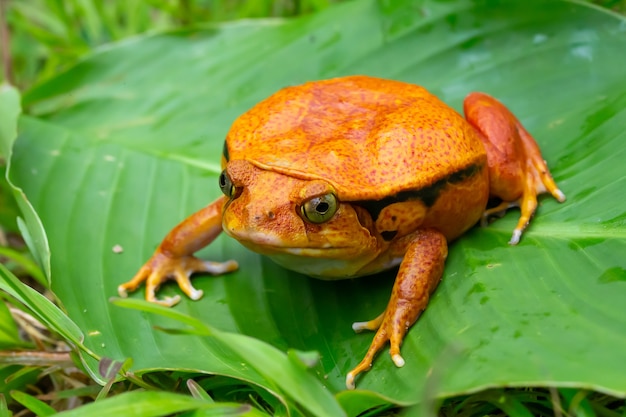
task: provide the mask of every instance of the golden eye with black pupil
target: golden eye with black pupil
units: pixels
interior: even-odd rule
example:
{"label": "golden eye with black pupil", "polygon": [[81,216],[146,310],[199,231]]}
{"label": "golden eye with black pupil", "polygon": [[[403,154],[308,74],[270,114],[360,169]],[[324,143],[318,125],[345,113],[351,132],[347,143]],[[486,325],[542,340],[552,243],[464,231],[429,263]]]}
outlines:
{"label": "golden eye with black pupil", "polygon": [[235,196],[236,189],[227,173],[226,174],[226,170],[225,170],[220,174],[219,181],[219,185],[221,190],[227,197],[232,198]]}
{"label": "golden eye with black pupil", "polygon": [[301,207],[301,212],[304,218],[310,222],[316,224],[324,223],[332,218],[338,209],[338,204],[336,196],[331,193],[312,198],[304,203]]}

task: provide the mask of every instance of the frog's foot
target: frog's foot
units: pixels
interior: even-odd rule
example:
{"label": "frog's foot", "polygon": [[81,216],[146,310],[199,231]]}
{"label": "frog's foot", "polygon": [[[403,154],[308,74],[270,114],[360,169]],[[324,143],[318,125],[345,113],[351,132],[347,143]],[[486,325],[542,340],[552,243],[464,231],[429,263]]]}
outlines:
{"label": "frog's foot", "polygon": [[346,375],[346,388],[354,389],[357,375],[370,369],[377,353],[389,342],[391,359],[398,368],[404,366],[405,362],[400,353],[400,347],[407,331],[427,306],[430,295],[436,287],[441,277],[447,252],[447,245],[445,237],[436,230],[418,230],[407,247],[405,256],[400,266],[388,305],[385,311],[373,320],[354,323],[352,327],[357,332],[364,330],[376,331],[374,338],[362,361]]}
{"label": "frog's foot", "polygon": [[[523,195],[518,199],[514,201],[503,201],[498,205],[488,209],[483,212],[481,220],[481,226],[486,226],[488,223],[488,218],[494,215],[502,217],[509,208],[518,207],[521,209],[521,215],[510,239],[509,244],[514,245],[519,243],[522,233],[528,225],[537,208],[537,195],[548,190],[558,202],[565,202],[565,196],[556,186],[548,172],[547,178],[541,178],[536,170],[526,174]],[[546,171],[545,162],[542,161]],[[546,184],[550,185],[549,188]]]}
{"label": "frog's foot", "polygon": [[[414,314],[404,311],[400,308],[390,314],[386,311],[373,320],[362,322],[357,322],[352,325],[353,329],[357,332],[365,330],[372,330],[376,331],[374,338],[363,360],[353,369],[346,375],[346,387],[349,389],[355,389],[355,379],[357,375],[370,369],[376,355],[386,344],[389,340],[391,346],[390,353],[392,360],[397,367],[403,367],[405,362],[400,353],[400,346],[403,338],[409,326],[403,325],[403,316],[407,317]],[[391,316],[399,316],[394,320]]]}
{"label": "frog's foot", "polygon": [[566,198],[563,192],[558,188],[549,171],[546,163],[541,156],[539,149],[535,141],[525,130],[520,124],[518,130],[524,146],[528,160],[527,167],[523,180],[523,195],[517,200],[511,204],[519,205],[521,211],[521,215],[510,239],[509,244],[516,245],[519,241],[524,230],[528,225],[537,207],[537,195],[547,191],[559,202],[564,202]]}
{"label": "frog's foot", "polygon": [[190,279],[191,274],[198,272],[206,272],[217,275],[236,270],[238,266],[234,260],[221,263],[201,260],[193,256],[171,257],[157,251],[153,256],[137,273],[130,281],[118,286],[118,292],[121,297],[126,297],[128,292],[135,291],[145,280],[146,286],[145,300],[170,307],[180,302],[180,296],[168,297],[161,299],[156,299],[156,292],[162,283],[171,278],[175,279],[181,290],[192,300],[196,300],[202,297],[203,292],[194,288]]}

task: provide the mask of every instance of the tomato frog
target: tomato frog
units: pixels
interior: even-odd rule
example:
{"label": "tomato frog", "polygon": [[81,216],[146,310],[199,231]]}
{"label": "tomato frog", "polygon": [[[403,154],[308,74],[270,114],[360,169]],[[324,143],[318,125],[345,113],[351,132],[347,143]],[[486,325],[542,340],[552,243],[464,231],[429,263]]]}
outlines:
{"label": "tomato frog", "polygon": [[[347,388],[354,388],[356,375],[371,368],[375,354],[389,342],[391,359],[400,368],[405,362],[399,350],[404,336],[423,311],[442,276],[449,243],[486,217],[517,205],[522,211],[509,243],[517,245],[537,206],[537,194],[548,192],[561,203],[566,199],[555,183],[535,141],[506,106],[484,93],[469,93],[464,102],[465,119],[421,86],[365,76],[348,76],[284,88],[251,108],[234,122],[225,140],[219,185],[224,195],[184,220],[167,234],[152,256],[130,281],[118,287],[121,297],[146,282],[146,300],[170,306],[178,303],[179,297],[157,299],[156,290],[167,279],[173,278],[184,293],[194,301],[203,295],[189,281],[193,272],[220,274],[235,270],[239,266],[233,261],[220,263],[197,259],[192,254],[210,243],[223,231],[248,248],[269,257],[286,268],[323,279],[342,279],[367,275],[399,266],[388,306],[376,319],[352,324],[355,331],[369,330],[377,332],[363,360],[346,375]],[[489,199],[501,202],[487,210]]]}

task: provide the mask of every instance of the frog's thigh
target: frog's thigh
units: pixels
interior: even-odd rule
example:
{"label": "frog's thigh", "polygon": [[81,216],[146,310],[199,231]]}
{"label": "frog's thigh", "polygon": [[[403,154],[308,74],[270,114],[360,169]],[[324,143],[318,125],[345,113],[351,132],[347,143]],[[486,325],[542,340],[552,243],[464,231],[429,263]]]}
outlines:
{"label": "frog's thigh", "polygon": [[480,133],[480,137],[486,150],[489,168],[490,188],[490,195],[498,197],[509,202],[517,200],[523,194],[526,159],[525,150],[516,126],[519,122],[502,104],[486,94],[478,93],[472,93],[465,99],[464,108],[467,121]]}
{"label": "frog's thigh", "polygon": [[375,355],[389,340],[391,357],[397,366],[403,366],[404,361],[400,354],[400,346],[408,329],[417,319],[426,306],[430,295],[438,285],[442,275],[447,254],[447,243],[445,237],[439,232],[433,229],[425,229],[415,233],[412,240],[407,247],[405,256],[400,266],[388,305],[382,316],[374,320],[380,324],[372,342],[363,360],[347,375],[346,384],[348,388],[354,388],[354,379],[359,373],[369,370]]}
{"label": "frog's thigh", "polygon": [[537,205],[537,195],[548,191],[560,202],[565,201],[565,196],[557,187],[540,152],[538,145],[513,114],[501,103],[488,95],[481,93],[472,93],[465,99],[464,110],[467,120],[479,133],[487,154],[490,183],[490,195],[503,199],[502,208],[519,205],[521,209],[521,215],[510,243],[514,244],[518,242],[522,232],[533,215]]}

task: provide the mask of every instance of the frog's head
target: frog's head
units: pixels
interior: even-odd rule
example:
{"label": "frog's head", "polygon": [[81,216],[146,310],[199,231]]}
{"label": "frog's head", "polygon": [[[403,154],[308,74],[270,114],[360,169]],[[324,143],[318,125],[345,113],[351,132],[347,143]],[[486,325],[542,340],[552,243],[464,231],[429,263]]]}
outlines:
{"label": "frog's head", "polygon": [[287,268],[313,276],[324,277],[352,276],[378,255],[378,241],[370,232],[371,219],[359,209],[341,201],[331,184],[319,179],[305,179],[261,168],[246,160],[230,160],[219,179],[221,189],[228,198],[223,214],[223,230],[251,250],[266,255]]}

